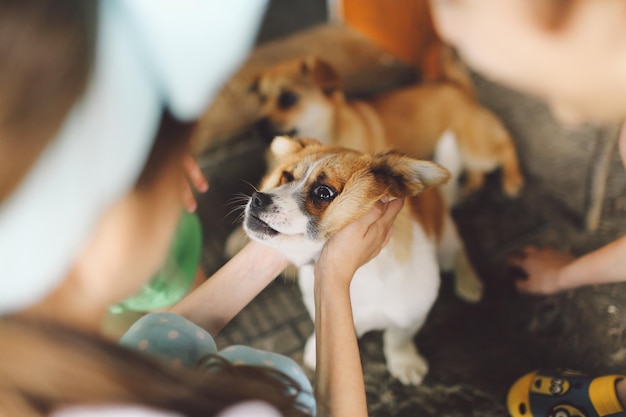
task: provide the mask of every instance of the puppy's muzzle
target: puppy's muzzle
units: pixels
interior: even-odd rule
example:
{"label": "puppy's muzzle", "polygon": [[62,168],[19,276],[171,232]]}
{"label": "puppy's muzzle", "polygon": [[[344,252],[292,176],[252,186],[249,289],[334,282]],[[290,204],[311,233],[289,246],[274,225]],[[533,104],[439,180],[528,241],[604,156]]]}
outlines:
{"label": "puppy's muzzle", "polygon": [[249,210],[246,219],[246,225],[249,230],[271,236],[278,234],[278,232],[272,228],[265,222],[261,218],[262,214],[270,208],[273,204],[273,200],[271,195],[260,192],[254,192],[251,197],[248,206]]}
{"label": "puppy's muzzle", "polygon": [[273,200],[271,195],[264,193],[260,192],[256,192],[252,194],[250,201],[250,206],[251,214],[259,214],[265,210],[272,205]]}

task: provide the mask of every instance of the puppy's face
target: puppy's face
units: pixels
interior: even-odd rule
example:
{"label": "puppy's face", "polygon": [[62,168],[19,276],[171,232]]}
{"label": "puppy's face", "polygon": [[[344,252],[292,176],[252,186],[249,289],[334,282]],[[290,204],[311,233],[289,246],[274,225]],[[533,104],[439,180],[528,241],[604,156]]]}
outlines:
{"label": "puppy's face", "polygon": [[305,139],[297,140],[286,137],[276,137],[271,146],[277,161],[275,168],[263,181],[259,191],[252,195],[245,209],[244,228],[249,237],[278,249],[297,266],[317,258],[325,242],[338,231],[364,214],[384,195],[400,198],[417,195],[426,188],[441,184],[448,179],[450,173],[435,163],[413,159],[392,151],[374,156],[343,148],[324,146],[315,140]]}
{"label": "puppy's face", "polygon": [[260,104],[259,119],[257,125],[263,137],[269,141],[277,135],[286,134],[326,138],[332,119],[333,108],[330,99],[331,95],[339,92],[341,81],[337,73],[327,62],[314,58],[308,58],[287,62],[268,70],[257,76],[251,84],[249,91],[257,96]]}

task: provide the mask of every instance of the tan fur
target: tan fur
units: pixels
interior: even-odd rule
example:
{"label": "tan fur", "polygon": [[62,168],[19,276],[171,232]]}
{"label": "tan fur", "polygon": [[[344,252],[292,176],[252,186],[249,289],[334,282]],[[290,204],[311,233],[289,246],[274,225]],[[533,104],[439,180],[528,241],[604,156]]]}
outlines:
{"label": "tan fur", "polygon": [[[265,177],[259,189],[261,191],[272,189],[284,184],[286,176],[297,180],[308,173],[309,179],[303,188],[307,189],[316,181],[332,187],[339,193],[337,199],[327,204],[319,204],[307,198],[304,203],[309,215],[320,219],[320,237],[328,239],[338,231],[364,214],[385,194],[395,198],[401,198],[425,195],[425,202],[414,202],[409,205],[425,209],[403,210],[406,217],[413,211],[417,220],[434,224],[423,227],[435,238],[441,233],[442,215],[437,221],[432,209],[439,209],[444,214],[445,208],[439,194],[427,192],[434,186],[444,183],[449,178],[449,173],[436,164],[426,161],[422,161],[419,172],[409,170],[416,165],[406,163],[410,158],[396,152],[390,152],[372,155],[354,151],[341,147],[325,146],[316,141],[310,139],[288,140],[274,140],[272,148],[279,160],[272,171]],[[410,234],[408,235],[399,229],[400,242],[410,240]],[[399,225],[408,225],[408,217],[403,220],[397,220]],[[309,161],[315,161],[314,169],[310,172]],[[403,226],[405,230],[411,230]]]}
{"label": "tan fur", "polygon": [[[524,183],[513,141],[506,129],[492,112],[478,104],[475,99],[454,83],[440,83],[422,84],[400,89],[380,95],[369,100],[348,100],[341,90],[342,80],[330,65],[319,59],[309,58],[283,63],[261,74],[253,81],[251,89],[260,97],[261,107],[259,116],[271,130],[270,135],[289,132],[304,136],[314,137],[328,144],[335,144],[367,152],[377,152],[392,147],[420,159],[431,158],[440,137],[447,130],[452,131],[457,139],[465,168],[472,178],[466,185],[466,193],[473,191],[482,185],[485,174],[499,167],[503,170],[503,188],[506,194],[513,197],[518,195]],[[279,95],[287,91],[297,96],[297,102],[287,108],[279,104]]]}
{"label": "tan fur", "polygon": [[442,234],[446,208],[441,194],[434,189],[427,189],[417,198],[413,197],[408,199],[407,203],[413,216],[422,226],[429,237],[436,241],[440,241]]}

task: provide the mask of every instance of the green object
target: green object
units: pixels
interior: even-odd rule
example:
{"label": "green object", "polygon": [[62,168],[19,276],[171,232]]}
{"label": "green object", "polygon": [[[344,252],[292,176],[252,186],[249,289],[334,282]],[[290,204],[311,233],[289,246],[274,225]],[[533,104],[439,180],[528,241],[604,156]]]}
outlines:
{"label": "green object", "polygon": [[110,307],[111,313],[122,313],[125,309],[137,312],[147,312],[171,306],[182,299],[189,291],[194,280],[200,261],[202,246],[202,235],[200,222],[196,214],[184,212],[181,218],[165,264],[159,272],[136,294],[117,304]]}

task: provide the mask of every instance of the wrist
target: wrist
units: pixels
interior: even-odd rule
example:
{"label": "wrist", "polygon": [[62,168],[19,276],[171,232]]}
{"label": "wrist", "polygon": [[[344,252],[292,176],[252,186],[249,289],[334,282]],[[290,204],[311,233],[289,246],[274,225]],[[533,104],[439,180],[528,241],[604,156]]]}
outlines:
{"label": "wrist", "polygon": [[573,288],[569,275],[569,269],[567,265],[560,268],[555,272],[554,283],[554,289],[553,293],[557,293],[565,290]]}
{"label": "wrist", "polygon": [[315,275],[314,290],[315,296],[329,297],[333,297],[336,295],[349,294],[350,288],[350,284],[353,274],[349,274],[340,270],[334,272],[322,270],[316,266],[315,271]]}

